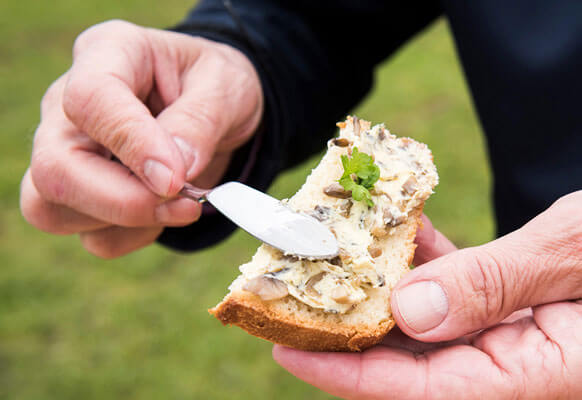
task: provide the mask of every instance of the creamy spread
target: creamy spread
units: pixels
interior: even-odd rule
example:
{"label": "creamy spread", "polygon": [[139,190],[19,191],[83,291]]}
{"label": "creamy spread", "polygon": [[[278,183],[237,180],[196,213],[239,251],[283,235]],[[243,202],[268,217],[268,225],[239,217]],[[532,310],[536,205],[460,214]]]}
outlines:
{"label": "creamy spread", "polygon": [[[283,255],[279,251],[263,244],[251,262],[240,267],[247,281],[256,280],[242,288],[258,294],[256,277],[268,278],[265,282],[283,282],[287,287],[287,291],[279,285],[276,294],[271,293],[270,297],[290,295],[309,306],[333,313],[345,313],[367,298],[366,290],[385,285],[385,277],[376,263],[383,251],[378,242],[391,235],[398,226],[405,222],[410,212],[425,201],[438,181],[431,154],[426,146],[407,138],[396,138],[381,124],[371,128],[368,122],[349,117],[346,122],[338,124],[341,129],[339,138],[328,141],[328,151],[317,170],[321,167],[328,170],[312,174],[299,193],[288,201],[289,206],[296,211],[311,215],[327,226],[337,238],[340,249],[340,256],[333,260],[311,261]],[[362,201],[355,201],[337,187],[337,182],[343,171],[339,160],[342,154],[350,155],[354,147],[372,156],[380,171],[380,176],[371,193],[374,206],[370,207]]]}

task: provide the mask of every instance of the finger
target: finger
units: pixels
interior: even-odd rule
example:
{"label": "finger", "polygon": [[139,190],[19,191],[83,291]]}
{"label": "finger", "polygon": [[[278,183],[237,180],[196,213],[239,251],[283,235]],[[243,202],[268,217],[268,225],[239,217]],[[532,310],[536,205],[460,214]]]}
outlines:
{"label": "finger", "polygon": [[282,366],[298,378],[338,397],[349,399],[384,399],[389,398],[402,399],[441,398],[489,398],[493,392],[502,399],[513,391],[510,384],[488,355],[472,347],[460,345],[421,354],[415,354],[405,350],[383,347],[372,348],[360,354],[332,353],[312,353],[300,351],[276,345],[273,350],[273,358]]}
{"label": "finger", "polygon": [[[200,216],[201,206],[194,202],[173,200],[165,203],[144,186],[126,167],[110,159],[110,153],[103,147],[82,133],[63,115],[62,100],[66,77],[66,73],[52,85],[46,93],[41,104],[41,122],[35,134],[30,170],[33,183],[41,198],[50,204],[61,205],[109,224],[134,227],[157,225],[180,226],[194,221]],[[53,220],[55,226],[63,220]]]}
{"label": "finger", "polygon": [[30,170],[27,170],[23,178],[21,185],[20,208],[24,217],[30,224],[43,231],[55,234],[69,234],[100,229],[110,225],[104,222],[80,213],[72,209],[49,202],[41,197],[33,183],[31,177]]}
{"label": "finger", "polygon": [[415,353],[422,353],[455,345],[469,345],[474,336],[475,335],[467,335],[452,341],[434,342],[429,343],[420,341],[413,339],[406,335],[397,327],[395,327],[384,337],[381,343],[382,346],[386,346],[392,348],[406,350]]}
{"label": "finger", "polygon": [[199,218],[201,211],[201,204],[182,198],[165,201],[154,194],[143,185],[140,180],[123,165],[104,158],[97,154],[79,149],[70,149],[66,150],[47,144],[41,153],[35,154],[32,159],[31,172],[34,184],[43,198],[49,202],[67,207],[106,223],[129,227],[180,225],[191,223]]}
{"label": "finger", "polygon": [[[187,168],[187,179],[191,180],[201,175],[214,174],[214,180],[218,180],[223,174],[230,158],[224,156],[244,143],[256,129],[262,115],[262,95],[259,79],[249,61],[238,51],[217,45],[209,46],[205,41],[198,39],[202,45],[203,51],[190,57],[196,60],[183,76],[183,90],[179,97],[165,108],[156,118],[162,128],[172,136],[181,152]],[[193,40],[174,33],[167,33],[156,38],[163,41],[172,41]]]}
{"label": "finger", "polygon": [[149,46],[146,30],[131,24],[115,21],[93,27],[79,36],[75,44],[73,65],[70,71],[63,99],[63,108],[68,118],[83,132],[108,149],[156,193],[166,198],[174,195],[183,187],[185,175],[184,163],[177,147],[170,137],[159,125],[143,102],[153,86],[153,52]]}
{"label": "finger", "polygon": [[440,232],[436,230],[427,216],[423,214],[421,218],[421,226],[417,231],[415,242],[418,246],[415,252],[413,263],[416,267],[439,257],[457,250],[456,246]]}
{"label": "finger", "polygon": [[80,233],[80,237],[83,247],[89,252],[101,258],[110,259],[122,256],[153,243],[162,232],[163,228],[159,227],[147,228],[127,228],[115,226],[96,231]]}
{"label": "finger", "polygon": [[440,341],[453,339],[496,324],[515,311],[532,306],[558,301],[582,297],[582,217],[579,210],[582,198],[582,191],[562,199],[522,228],[504,237],[483,246],[461,250],[436,259],[410,272],[400,281],[392,295],[392,309],[397,323],[406,334],[422,341]]}

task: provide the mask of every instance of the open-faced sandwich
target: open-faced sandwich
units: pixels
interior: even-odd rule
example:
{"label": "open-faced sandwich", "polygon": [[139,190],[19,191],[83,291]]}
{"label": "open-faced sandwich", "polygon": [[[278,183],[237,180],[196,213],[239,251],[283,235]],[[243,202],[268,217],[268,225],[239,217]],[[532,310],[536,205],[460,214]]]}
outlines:
{"label": "open-faced sandwich", "polygon": [[278,343],[300,349],[316,351],[360,351],[377,343],[395,325],[390,308],[390,293],[395,284],[409,269],[415,250],[414,239],[424,204],[438,182],[438,176],[428,147],[409,138],[397,138],[382,125],[370,126],[369,122],[349,116],[346,121],[337,124],[340,129],[339,136],[328,141],[328,151],[301,188],[287,203],[293,210],[312,215],[326,225],[337,238],[340,249],[339,256],[333,259],[312,261],[285,255],[268,245],[262,244],[250,262],[240,267],[241,275],[230,285],[230,293],[210,312],[225,324],[237,325],[253,335]]}

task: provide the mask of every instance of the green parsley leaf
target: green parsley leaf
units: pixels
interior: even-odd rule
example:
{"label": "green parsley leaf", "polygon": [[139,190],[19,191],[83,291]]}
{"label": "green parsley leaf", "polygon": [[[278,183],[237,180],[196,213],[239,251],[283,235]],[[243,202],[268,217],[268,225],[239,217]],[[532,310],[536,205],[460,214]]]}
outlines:
{"label": "green parsley leaf", "polygon": [[345,155],[340,156],[344,172],[338,181],[344,189],[352,192],[352,198],[357,201],[364,201],[370,207],[374,205],[369,190],[373,189],[375,182],[379,179],[380,173],[379,167],[374,163],[371,156],[358,150],[357,147],[354,146],[351,158]]}

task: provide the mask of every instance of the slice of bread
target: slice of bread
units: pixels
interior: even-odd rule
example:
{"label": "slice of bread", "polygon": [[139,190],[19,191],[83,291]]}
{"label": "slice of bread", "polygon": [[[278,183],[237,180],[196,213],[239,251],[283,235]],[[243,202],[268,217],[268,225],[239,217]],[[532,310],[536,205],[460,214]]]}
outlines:
{"label": "slice of bread", "polygon": [[[398,138],[392,135],[381,124],[371,127],[369,122],[349,116],[345,122],[337,123],[340,128],[339,137],[328,141],[328,151],[302,187],[288,202],[289,208],[312,215],[330,228],[338,240],[341,256],[331,260],[308,261],[285,255],[266,244],[261,245],[250,262],[239,267],[242,273],[230,286],[230,292],[221,303],[209,311],[223,323],[237,325],[251,334],[279,344],[310,351],[360,351],[377,343],[394,325],[389,301],[392,288],[409,269],[415,250],[414,239],[424,204],[439,179],[429,149],[425,145],[408,138]],[[370,192],[374,205],[370,207],[363,201],[356,201],[337,182],[344,172],[341,155],[351,156],[357,152],[371,155],[380,170],[380,177]]]}

